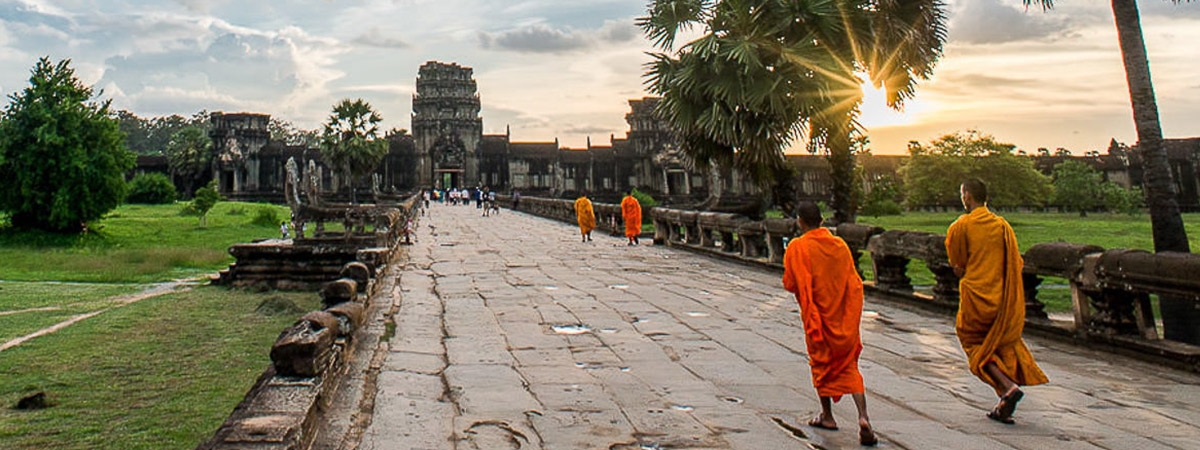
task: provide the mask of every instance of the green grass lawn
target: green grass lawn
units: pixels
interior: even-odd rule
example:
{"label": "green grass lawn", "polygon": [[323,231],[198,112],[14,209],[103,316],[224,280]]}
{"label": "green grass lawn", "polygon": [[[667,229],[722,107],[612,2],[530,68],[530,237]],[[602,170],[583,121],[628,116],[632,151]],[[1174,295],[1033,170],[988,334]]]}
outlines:
{"label": "green grass lawn", "polygon": [[115,297],[133,292],[139,289],[138,285],[117,284],[63,283],[27,282],[0,282],[0,340],[0,344],[66,320],[73,316],[100,310],[113,305]]}
{"label": "green grass lawn", "polygon": [[[278,334],[298,317],[298,312],[272,316],[255,313],[256,306],[268,297],[286,297],[306,311],[320,308],[316,293],[252,293],[215,287],[204,287],[152,298],[106,312],[52,334],[34,339],[0,354],[0,447],[8,449],[141,449],[192,448],[213,434],[269,363],[269,347]],[[53,407],[29,411],[11,409],[21,397],[41,391],[46,393]]]}
{"label": "green grass lawn", "polygon": [[86,235],[59,235],[36,232],[20,232],[0,228],[0,280],[21,281],[60,281],[126,283],[142,283],[200,276],[219,270],[234,260],[226,251],[231,244],[279,236],[278,222],[270,226],[251,223],[260,207],[274,209],[278,218],[290,217],[289,209],[281,206],[230,202],[220,202],[209,212],[206,226],[200,226],[198,217],[179,214],[185,204],[159,205],[123,205],[92,226],[94,232]]}

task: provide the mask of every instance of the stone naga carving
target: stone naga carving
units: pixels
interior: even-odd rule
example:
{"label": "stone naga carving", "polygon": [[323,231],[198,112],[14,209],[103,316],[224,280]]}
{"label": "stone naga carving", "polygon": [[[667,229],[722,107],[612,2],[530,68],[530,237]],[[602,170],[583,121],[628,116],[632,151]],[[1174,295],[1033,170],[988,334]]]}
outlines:
{"label": "stone naga carving", "polygon": [[307,181],[305,192],[309,205],[315,206],[320,205],[320,178],[318,174],[317,166],[314,160],[309,160],[306,171]]}

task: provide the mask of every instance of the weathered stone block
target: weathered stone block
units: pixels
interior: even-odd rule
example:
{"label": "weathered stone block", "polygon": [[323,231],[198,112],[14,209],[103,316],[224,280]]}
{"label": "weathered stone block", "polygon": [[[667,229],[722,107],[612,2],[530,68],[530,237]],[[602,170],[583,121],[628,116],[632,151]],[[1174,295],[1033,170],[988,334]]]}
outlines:
{"label": "weathered stone block", "polygon": [[340,278],[340,279],[323,284],[320,293],[324,307],[330,307],[337,304],[356,300],[358,291],[358,284],[355,280],[348,278]]}
{"label": "weathered stone block", "polygon": [[340,337],[347,337],[352,336],[355,331],[361,327],[365,313],[365,305],[358,302],[343,302],[328,308],[324,311],[335,316],[339,321],[338,333]]}
{"label": "weathered stone block", "polygon": [[309,377],[317,376],[328,364],[332,356],[333,346],[337,336],[339,321],[334,315],[323,311],[317,311],[306,314],[292,326],[283,331],[272,347],[270,355],[277,373],[284,376]]}
{"label": "weathered stone block", "polygon": [[372,272],[368,266],[361,262],[351,262],[344,265],[339,275],[343,278],[348,278],[354,280],[357,285],[357,291],[360,293],[366,293],[372,276]]}

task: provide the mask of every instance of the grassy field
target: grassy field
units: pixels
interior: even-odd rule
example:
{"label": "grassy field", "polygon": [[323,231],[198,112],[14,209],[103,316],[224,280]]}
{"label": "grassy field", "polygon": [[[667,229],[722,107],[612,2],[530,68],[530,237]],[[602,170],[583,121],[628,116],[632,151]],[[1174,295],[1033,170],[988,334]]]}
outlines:
{"label": "grassy field", "polygon": [[21,232],[0,228],[0,280],[19,281],[62,281],[118,283],[142,283],[194,277],[214,272],[233,261],[226,251],[231,244],[279,236],[278,222],[272,225],[255,225],[252,221],[260,208],[271,208],[281,220],[291,214],[286,207],[269,205],[228,202],[220,202],[209,212],[206,226],[200,226],[198,217],[179,214],[184,204],[162,205],[123,205],[92,226],[94,232],[86,235],[56,235],[37,232]]}
{"label": "grassy field", "polygon": [[[124,304],[121,297],[147,289],[151,283],[209,275],[233,262],[226,250],[231,244],[278,236],[278,223],[253,224],[262,209],[271,211],[281,220],[289,215],[287,207],[227,202],[216,204],[202,227],[197,216],[181,215],[182,205],[124,205],[91,226],[93,233],[66,236],[35,232],[18,232],[0,226],[0,344],[84,314],[99,314],[0,352],[0,449],[135,449],[192,448],[213,434],[269,363],[269,347],[279,333],[304,312],[319,309],[317,294],[253,293],[216,287],[201,287]],[[12,409],[21,397],[45,391],[52,407],[28,411]],[[290,300],[299,307],[284,313],[257,313],[255,307],[269,298]]]}
{"label": "grassy field", "polygon": [[100,310],[113,305],[115,297],[133,292],[139,289],[138,285],[118,284],[65,283],[28,282],[0,282],[0,324],[0,344],[65,320],[72,316]]}
{"label": "grassy field", "polygon": [[[151,298],[115,309],[0,353],[0,402],[0,447],[8,449],[139,449],[192,448],[212,435],[269,363],[268,351],[276,336],[303,312],[320,307],[316,293],[251,293],[215,287],[204,287]],[[257,314],[256,307],[270,296],[291,300],[300,307],[282,315]],[[11,409],[21,397],[40,391],[45,392],[53,407],[29,411]],[[30,306],[41,301],[18,305]]]}

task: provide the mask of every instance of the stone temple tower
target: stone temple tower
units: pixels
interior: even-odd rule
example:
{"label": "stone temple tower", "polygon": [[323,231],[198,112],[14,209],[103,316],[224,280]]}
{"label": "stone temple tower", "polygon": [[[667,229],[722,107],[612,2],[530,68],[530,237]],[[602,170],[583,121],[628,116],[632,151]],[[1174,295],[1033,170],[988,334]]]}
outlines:
{"label": "stone temple tower", "polygon": [[413,113],[411,123],[415,148],[419,161],[417,170],[420,185],[444,188],[457,187],[474,187],[479,181],[479,152],[482,139],[482,120],[479,115],[481,105],[476,82],[473,78],[473,69],[453,63],[448,64],[434,61],[430,61],[420,67],[416,83],[416,92],[412,101]]}

